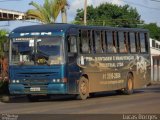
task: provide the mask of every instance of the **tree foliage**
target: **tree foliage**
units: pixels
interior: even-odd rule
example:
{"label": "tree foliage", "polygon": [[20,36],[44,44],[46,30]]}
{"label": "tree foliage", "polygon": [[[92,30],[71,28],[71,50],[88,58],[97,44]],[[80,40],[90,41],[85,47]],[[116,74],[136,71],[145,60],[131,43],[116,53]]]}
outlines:
{"label": "tree foliage", "polygon": [[143,27],[144,29],[148,29],[150,32],[150,37],[152,38],[160,41],[160,27],[158,27],[156,23],[152,23],[148,24],[144,24]]}
{"label": "tree foliage", "polygon": [[[61,12],[61,13],[66,15],[65,10],[65,6],[67,6],[68,5],[67,0],[45,0],[43,6],[38,4],[38,3],[32,1],[32,2],[28,4],[31,5],[36,9],[31,9],[26,12],[27,16],[32,17],[42,22],[43,23],[54,23],[56,20],[60,12]],[[66,20],[62,19],[62,23],[63,22]]]}
{"label": "tree foliage", "polygon": [[[101,5],[94,8],[92,5],[87,7],[87,24],[90,25],[96,25],[111,26],[115,26],[130,27],[134,27],[143,22],[140,20],[140,16],[137,11],[137,10],[133,8],[128,5],[121,6],[115,5],[108,3],[103,3],[105,4],[101,4]],[[75,23],[79,24],[83,24],[84,9],[78,9],[77,12],[75,19],[76,22]]]}
{"label": "tree foliage", "polygon": [[1,58],[5,56],[4,47],[5,43],[9,42],[6,40],[8,40],[6,34],[9,33],[5,30],[0,30],[0,58]]}

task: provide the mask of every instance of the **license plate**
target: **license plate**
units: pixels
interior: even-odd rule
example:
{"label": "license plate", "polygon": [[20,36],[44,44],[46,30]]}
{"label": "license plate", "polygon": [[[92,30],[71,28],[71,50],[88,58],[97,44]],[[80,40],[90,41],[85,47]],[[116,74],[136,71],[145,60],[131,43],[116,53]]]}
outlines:
{"label": "license plate", "polygon": [[33,87],[29,89],[31,90],[29,91],[40,91],[40,87]]}

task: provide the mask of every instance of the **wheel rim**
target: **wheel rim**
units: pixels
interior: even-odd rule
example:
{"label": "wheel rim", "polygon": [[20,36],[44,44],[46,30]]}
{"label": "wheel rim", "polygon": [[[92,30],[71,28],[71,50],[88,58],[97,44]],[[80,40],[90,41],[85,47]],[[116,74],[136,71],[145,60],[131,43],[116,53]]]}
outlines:
{"label": "wheel rim", "polygon": [[132,90],[133,87],[132,80],[130,77],[128,80],[128,90]]}
{"label": "wheel rim", "polygon": [[87,91],[87,86],[85,81],[83,81],[80,86],[80,90],[83,95],[85,95]]}

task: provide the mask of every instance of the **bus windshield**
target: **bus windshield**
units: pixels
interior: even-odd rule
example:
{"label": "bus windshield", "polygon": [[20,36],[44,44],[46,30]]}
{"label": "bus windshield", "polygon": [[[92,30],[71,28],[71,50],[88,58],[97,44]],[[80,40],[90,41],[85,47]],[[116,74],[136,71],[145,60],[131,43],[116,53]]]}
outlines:
{"label": "bus windshield", "polygon": [[48,65],[59,64],[63,64],[63,55],[62,51],[63,51],[62,37],[46,37],[48,38],[41,37],[43,38],[14,38],[11,43],[11,64],[18,65],[18,64],[25,65]]}

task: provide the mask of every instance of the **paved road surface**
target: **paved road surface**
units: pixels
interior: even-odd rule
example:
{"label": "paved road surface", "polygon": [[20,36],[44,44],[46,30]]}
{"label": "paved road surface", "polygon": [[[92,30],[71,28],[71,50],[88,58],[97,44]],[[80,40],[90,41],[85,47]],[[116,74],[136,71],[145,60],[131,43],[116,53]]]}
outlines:
{"label": "paved road surface", "polygon": [[87,114],[102,113],[107,114],[111,113],[115,114],[132,113],[156,113],[160,114],[160,85],[154,85],[147,88],[136,90],[134,94],[132,95],[118,95],[113,92],[109,92],[96,94],[96,96],[88,99],[86,100],[76,100],[71,96],[61,96],[58,98],[53,98],[50,100],[42,100],[39,102],[35,102],[33,103],[28,101],[27,98],[23,97],[19,98],[15,98],[9,103],[4,103],[0,102],[0,113],[25,114],[44,114],[42,113],[49,114]]}

